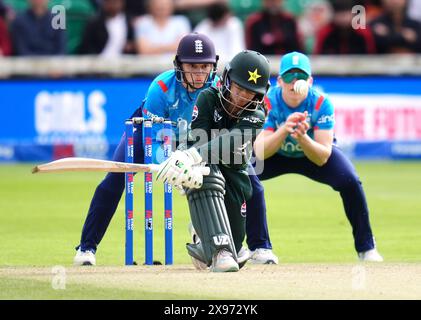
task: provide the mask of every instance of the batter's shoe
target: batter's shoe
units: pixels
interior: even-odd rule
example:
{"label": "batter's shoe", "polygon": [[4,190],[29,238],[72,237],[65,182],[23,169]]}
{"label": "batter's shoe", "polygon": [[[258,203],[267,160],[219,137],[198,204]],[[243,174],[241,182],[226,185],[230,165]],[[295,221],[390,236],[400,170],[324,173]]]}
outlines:
{"label": "batter's shoe", "polygon": [[235,272],[239,271],[239,266],[237,262],[235,260],[231,252],[230,252],[225,249],[222,249],[215,253],[212,259],[212,264],[210,268],[210,271],[215,272]]}
{"label": "batter's shoe", "polygon": [[188,230],[192,239],[192,243],[196,244],[200,243],[200,239],[197,234],[191,222],[190,222],[188,226]]}
{"label": "batter's shoe", "polygon": [[[198,244],[200,243],[200,239],[197,234],[191,222],[190,222],[188,226],[188,230],[190,234],[192,241],[193,244]],[[197,270],[207,270],[208,268],[208,266],[202,261],[192,256],[191,255],[191,259],[194,266]]]}
{"label": "batter's shoe", "polygon": [[379,253],[376,248],[373,248],[373,249],[363,252],[358,253],[358,257],[360,261],[367,262],[383,262],[384,260],[382,256]]}
{"label": "batter's shoe", "polygon": [[273,253],[271,249],[261,248],[257,248],[256,250],[252,251],[251,252],[250,263],[255,264],[278,264],[278,257]]}
{"label": "batter's shoe", "polygon": [[79,248],[74,258],[74,265],[79,266],[87,266],[91,265],[95,266],[96,264],[95,252],[89,250],[83,251]]}
{"label": "batter's shoe", "polygon": [[191,259],[193,264],[195,268],[195,269],[200,270],[207,270],[208,268],[209,267],[205,263],[198,259],[192,256],[191,255]]}

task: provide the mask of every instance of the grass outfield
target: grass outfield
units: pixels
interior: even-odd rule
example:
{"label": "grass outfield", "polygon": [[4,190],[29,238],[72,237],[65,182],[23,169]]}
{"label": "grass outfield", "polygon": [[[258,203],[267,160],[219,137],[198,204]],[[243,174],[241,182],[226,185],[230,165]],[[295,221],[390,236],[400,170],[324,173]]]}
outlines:
{"label": "grass outfield", "polygon": [[[40,268],[46,272],[54,265],[71,266],[75,247],[79,242],[81,230],[94,189],[103,177],[101,173],[70,173],[35,175],[30,174],[31,165],[1,165],[0,170],[0,292],[5,292],[12,298],[26,297],[33,298],[24,288],[46,286],[42,279],[24,277],[26,268]],[[281,271],[283,266],[305,263],[327,265],[338,264],[346,266],[356,262],[351,230],[343,210],[340,195],[328,187],[296,175],[289,175],[264,182],[268,209],[269,230],[275,253],[280,257],[281,265],[275,269]],[[421,261],[421,167],[421,162],[356,162],[357,170],[363,182],[367,195],[373,229],[379,249],[386,261],[393,264],[406,263],[418,266]],[[97,253],[97,264],[101,266],[121,266],[124,262],[124,202],[122,201]],[[174,253],[176,265],[185,265],[189,273],[194,273],[184,246],[189,239],[186,225],[189,220],[186,200],[175,193],[174,200]],[[140,265],[143,261],[143,199],[142,178],[138,176],[135,191],[135,259]],[[155,259],[163,260],[163,200],[162,185],[155,188],[155,208],[154,243]],[[131,294],[136,288],[123,288],[118,290],[128,290],[130,297],[159,298],[193,298],[187,292],[185,297],[175,293],[162,296],[153,293]],[[78,292],[87,292],[86,296],[92,297],[87,289],[66,290],[69,298],[82,297]],[[111,287],[109,296],[103,292],[98,298],[116,296]],[[38,298],[49,298],[40,288]],[[143,273],[142,267],[135,267],[138,272]],[[254,269],[250,266],[247,273]],[[157,270],[169,270],[165,267]],[[0,298],[8,297],[1,294]],[[265,269],[269,274],[271,269]],[[210,295],[202,298],[214,297]]]}

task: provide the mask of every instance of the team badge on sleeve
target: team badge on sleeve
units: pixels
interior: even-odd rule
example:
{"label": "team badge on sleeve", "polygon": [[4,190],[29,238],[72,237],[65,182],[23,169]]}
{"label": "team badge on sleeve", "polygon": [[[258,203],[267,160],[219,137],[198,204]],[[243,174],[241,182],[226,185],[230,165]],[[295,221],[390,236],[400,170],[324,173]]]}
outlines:
{"label": "team badge on sleeve", "polygon": [[241,207],[241,214],[244,218],[246,215],[247,209],[246,202],[244,201]]}
{"label": "team badge on sleeve", "polygon": [[192,118],[192,122],[195,121],[198,115],[199,111],[197,106],[195,105],[193,108]]}

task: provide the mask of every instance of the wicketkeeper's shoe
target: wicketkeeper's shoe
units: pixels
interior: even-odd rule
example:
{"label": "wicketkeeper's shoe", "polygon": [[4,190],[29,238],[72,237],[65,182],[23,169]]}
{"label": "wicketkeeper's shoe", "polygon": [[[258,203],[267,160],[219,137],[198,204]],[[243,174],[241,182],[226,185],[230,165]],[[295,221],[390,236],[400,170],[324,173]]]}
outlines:
{"label": "wicketkeeper's shoe", "polygon": [[250,263],[255,264],[278,264],[278,257],[273,253],[271,249],[261,248],[257,248],[256,250],[252,251],[251,250],[251,254]]}
{"label": "wicketkeeper's shoe", "polygon": [[250,258],[251,256],[250,252],[247,248],[243,247],[242,247],[239,252],[238,251],[237,258],[238,264],[240,269],[243,267]]}
{"label": "wicketkeeper's shoe", "polygon": [[363,252],[358,253],[358,257],[360,261],[369,262],[383,262],[384,260],[382,256],[379,253],[376,248],[373,248],[373,249]]}
{"label": "wicketkeeper's shoe", "polygon": [[79,248],[74,258],[74,265],[79,266],[86,266],[91,265],[95,266],[96,264],[95,252],[89,250],[83,251]]}
{"label": "wicketkeeper's shoe", "polygon": [[239,271],[239,266],[237,262],[235,260],[231,252],[230,252],[225,249],[222,249],[215,253],[212,259],[212,264],[210,268],[210,271],[215,272],[234,272]]}

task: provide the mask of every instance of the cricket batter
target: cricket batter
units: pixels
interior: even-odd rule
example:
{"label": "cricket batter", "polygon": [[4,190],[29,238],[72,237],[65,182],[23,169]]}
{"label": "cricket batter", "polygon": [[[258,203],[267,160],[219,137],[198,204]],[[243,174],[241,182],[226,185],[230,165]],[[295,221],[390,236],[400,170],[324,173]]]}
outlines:
{"label": "cricket batter", "polygon": [[267,100],[270,110],[263,129],[255,141],[255,152],[257,157],[264,160],[264,172],[258,177],[262,180],[269,179],[285,174],[292,173],[303,175],[315,181],[331,186],[334,190],[339,192],[342,199],[346,215],[352,227],[355,248],[361,261],[383,261],[382,256],[378,253],[370,225],[368,208],[362,184],[352,164],[334,142],[334,108],[329,98],[312,88],[313,81],[309,59],[306,55],[296,52],[292,52],[282,56],[277,86],[268,91]]}
{"label": "cricket batter", "polygon": [[[242,243],[245,237],[247,202],[252,196],[253,188],[247,170],[252,152],[252,146],[258,131],[262,128],[265,118],[264,105],[264,97],[269,87],[269,62],[261,53],[246,50],[238,54],[226,65],[218,88],[212,87],[201,92],[193,110],[191,132],[195,142],[194,146],[184,151],[176,151],[162,164],[157,176],[158,180],[174,184],[181,184],[187,187],[187,195],[192,223],[199,239],[196,243],[187,244],[187,249],[190,256],[200,264],[214,272],[236,272],[246,261],[242,256]],[[205,162],[211,169],[210,175],[202,177],[200,171],[191,179],[192,166]]]}

